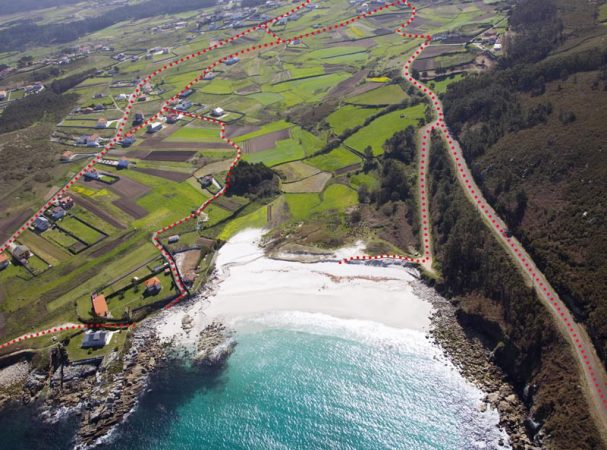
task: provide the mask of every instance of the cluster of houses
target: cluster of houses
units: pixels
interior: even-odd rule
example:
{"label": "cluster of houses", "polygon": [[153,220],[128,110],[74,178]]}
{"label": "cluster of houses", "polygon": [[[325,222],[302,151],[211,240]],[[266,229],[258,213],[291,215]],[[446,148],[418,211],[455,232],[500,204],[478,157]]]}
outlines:
{"label": "cluster of houses", "polygon": [[[97,293],[92,293],[91,298],[92,312],[94,316],[105,318],[111,317],[106,298],[103,294]],[[162,284],[160,280],[157,276],[153,276],[144,281],[143,284],[145,288],[143,294],[145,296],[151,296],[159,294],[162,289]],[[133,279],[133,284],[139,284],[139,280],[136,278]]]}
{"label": "cluster of houses", "polygon": [[156,26],[150,29],[153,32],[166,31],[183,29],[183,28],[187,27],[188,23],[189,22],[183,21],[177,21],[175,22],[171,22],[163,24],[159,26]]}
{"label": "cluster of houses", "polygon": [[45,86],[40,82],[36,82],[31,85],[26,86],[24,87],[24,91],[25,95],[39,94],[45,90]]}
{"label": "cluster of houses", "polygon": [[480,48],[489,49],[494,52],[498,52],[502,51],[503,45],[501,36],[493,29],[491,29],[481,35],[479,38],[475,39],[475,43],[480,44]]}
{"label": "cluster of houses", "polygon": [[44,214],[36,218],[32,225],[34,231],[41,233],[52,227],[52,223],[56,222],[66,216],[68,211],[75,205],[75,203],[72,197],[65,195],[56,200],[53,204],[53,206],[46,210]]}
{"label": "cluster of houses", "polygon": [[160,48],[162,47],[156,47],[149,49],[146,54],[144,59],[149,60],[153,59],[154,55],[167,55],[170,53],[170,49],[166,47]]}
{"label": "cluster of houses", "polygon": [[97,134],[93,134],[89,135],[83,135],[79,137],[75,140],[75,144],[78,146],[83,146],[91,148],[96,148],[100,146],[100,136]]}
{"label": "cluster of houses", "polygon": [[96,112],[103,111],[107,108],[102,104],[96,104],[96,105],[84,107],[76,107],[72,112],[75,114],[90,114]]}

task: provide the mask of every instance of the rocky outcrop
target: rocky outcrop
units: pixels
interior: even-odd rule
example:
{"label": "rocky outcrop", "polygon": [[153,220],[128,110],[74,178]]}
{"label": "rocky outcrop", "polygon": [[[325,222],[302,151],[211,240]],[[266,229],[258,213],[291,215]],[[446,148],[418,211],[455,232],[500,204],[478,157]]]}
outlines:
{"label": "rocky outcrop", "polygon": [[232,334],[223,324],[217,322],[213,322],[203,329],[200,333],[200,338],[197,344],[197,351],[194,357],[194,361],[202,365],[218,367],[223,365],[232,352],[235,346],[235,341],[231,338]]}
{"label": "rocky outcrop", "polygon": [[[528,433],[528,423],[533,422],[525,405],[508,382],[505,374],[493,361],[493,355],[482,343],[479,335],[471,335],[456,318],[456,314],[460,317],[459,311],[445,299],[438,296],[439,300],[433,301],[435,312],[432,318],[432,326],[431,335],[435,343],[441,347],[448,357],[458,368],[464,377],[475,384],[482,390],[488,393],[479,407],[483,413],[489,407],[496,409],[500,416],[500,426],[509,434],[511,447],[516,450],[542,449],[541,435],[536,435],[535,439],[531,439]],[[498,330],[488,321],[484,326],[493,332],[499,334]],[[477,326],[481,318],[476,316],[470,316],[469,320],[474,320]]]}

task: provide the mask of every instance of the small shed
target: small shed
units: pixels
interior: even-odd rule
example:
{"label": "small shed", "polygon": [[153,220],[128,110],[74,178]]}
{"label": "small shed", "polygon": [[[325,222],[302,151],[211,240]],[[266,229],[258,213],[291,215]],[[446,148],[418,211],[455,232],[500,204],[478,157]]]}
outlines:
{"label": "small shed", "polygon": [[158,277],[153,277],[148,279],[144,282],[145,290],[145,294],[150,295],[154,295],[160,292],[162,288],[161,282],[160,281]]}
{"label": "small shed", "polygon": [[145,119],[145,118],[144,114],[140,113],[136,113],[133,121],[133,125],[139,125],[143,123]]}
{"label": "small shed", "polygon": [[168,241],[169,244],[172,244],[178,242],[180,240],[180,236],[178,235],[171,235],[173,236],[169,236]]}
{"label": "small shed", "polygon": [[129,165],[129,160],[124,158],[120,160],[119,160],[117,165],[117,169],[121,170],[126,169],[128,169]]}

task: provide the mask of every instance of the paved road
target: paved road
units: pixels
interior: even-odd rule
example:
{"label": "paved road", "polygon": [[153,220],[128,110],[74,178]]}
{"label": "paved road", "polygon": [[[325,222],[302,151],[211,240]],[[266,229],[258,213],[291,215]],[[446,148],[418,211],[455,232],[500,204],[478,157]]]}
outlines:
{"label": "paved road", "polygon": [[436,94],[412,77],[411,70],[413,62],[430,43],[430,40],[426,40],[403,68],[403,76],[426,95],[431,102],[436,120],[427,126],[439,130],[448,148],[448,154],[457,176],[457,180],[462,187],[467,197],[475,207],[490,230],[503,247],[507,250],[517,267],[536,291],[540,300],[550,313],[563,337],[571,344],[578,367],[584,381],[583,389],[590,407],[590,411],[597,421],[602,437],[607,440],[607,400],[605,396],[607,389],[607,376],[604,368],[597,355],[593,345],[583,326],[575,322],[567,307],[535,264],[530,256],[519,242],[513,237],[506,237],[507,226],[488,203],[477,185],[465,160],[459,143],[449,132],[444,120],[442,103]]}

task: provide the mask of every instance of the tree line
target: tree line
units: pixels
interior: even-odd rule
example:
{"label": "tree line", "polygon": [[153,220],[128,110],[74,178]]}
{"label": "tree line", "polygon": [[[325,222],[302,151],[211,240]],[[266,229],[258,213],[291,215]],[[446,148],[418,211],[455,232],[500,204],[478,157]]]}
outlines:
{"label": "tree line", "polygon": [[[31,20],[20,21],[12,26],[0,30],[0,52],[20,50],[29,45],[45,45],[49,43],[64,43],[72,41],[80,37],[108,27],[122,21],[129,20],[134,20],[166,14],[173,14],[208,7],[215,4],[215,0],[181,0],[177,2],[168,2],[164,0],[147,0],[143,2],[111,9],[97,16],[65,23],[58,23],[38,24]],[[99,4],[98,8],[103,8],[103,4]]]}

